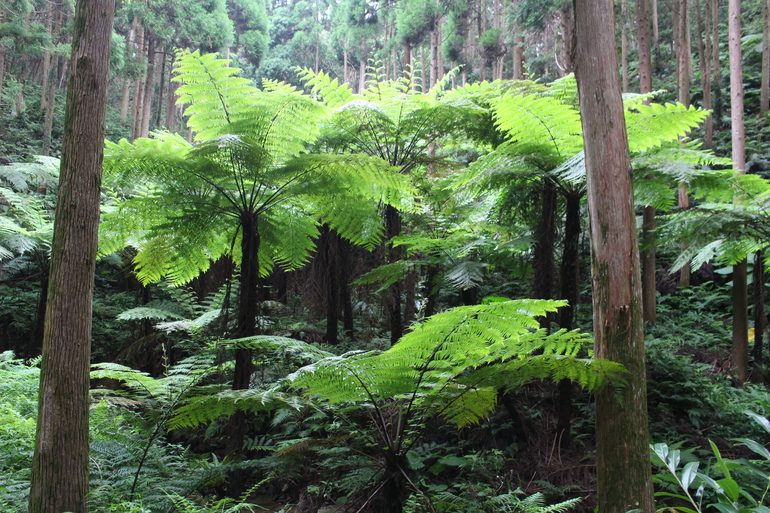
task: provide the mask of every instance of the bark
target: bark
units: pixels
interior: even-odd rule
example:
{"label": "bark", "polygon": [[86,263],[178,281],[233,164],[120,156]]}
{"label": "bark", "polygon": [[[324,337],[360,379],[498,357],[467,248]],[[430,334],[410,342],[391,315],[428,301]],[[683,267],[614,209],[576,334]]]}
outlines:
{"label": "bark", "polygon": [[149,130],[154,83],[155,73],[155,37],[149,37],[148,40],[147,58],[148,62],[144,86],[144,92],[142,96],[143,102],[142,101],[141,120],[140,137],[148,137]]}
{"label": "bark", "polygon": [[719,0],[706,0],[711,2],[711,27],[712,35],[711,39],[713,56],[712,54],[713,78],[712,83],[714,90],[714,112],[712,116],[714,130],[721,128],[721,116],[722,112],[721,97],[721,71],[719,39]]}
{"label": "bark", "polygon": [[753,271],[754,321],[754,339],[753,356],[755,361],[755,365],[762,365],[763,357],[763,339],[767,326],[767,321],[765,303],[765,280],[764,257],[762,250],[756,252]]}
{"label": "bark", "polygon": [[[554,182],[549,179],[543,179],[541,186],[541,212],[535,234],[536,239],[533,250],[534,281],[533,286],[533,299],[553,299],[555,266],[554,250],[556,234],[555,227],[557,208],[557,192]],[[548,327],[549,319],[541,319],[541,327]]]}
{"label": "bark", "polygon": [[[701,83],[703,91],[703,108],[710,111],[712,110],[713,106],[711,86],[712,75],[711,71],[712,51],[711,47],[710,14],[710,4],[709,0],[705,0],[705,28],[700,6],[700,0],[696,0],[696,30],[699,35],[699,63],[701,71]],[[710,112],[704,123],[704,146],[708,149],[713,148],[713,120],[712,115]]]}
{"label": "bark", "polygon": [[338,235],[329,228],[327,223],[321,229],[321,236],[319,242],[319,250],[321,253],[321,262],[324,273],[324,288],[326,292],[326,340],[328,343],[335,344],[339,342],[339,332],[338,325],[339,321],[340,301],[339,265],[338,258],[337,243]]}
{"label": "bark", "polygon": [[[46,45],[43,55],[42,64],[42,74],[41,95],[39,111],[43,113],[47,104],[47,96],[48,83],[51,66],[51,50],[50,46]],[[54,6],[53,1],[49,0],[47,3],[46,22],[46,32],[52,43],[53,41],[53,28]]]}
{"label": "bark", "polygon": [[36,442],[32,465],[29,513],[87,512],[89,440],[89,376],[92,300],[100,207],[103,148],[111,38],[115,4],[113,0],[78,0],[76,5],[72,49],[72,72],[69,79],[63,137],[61,168],[51,254],[50,273],[42,356]]}
{"label": "bark", "polygon": [[[656,212],[653,206],[645,206],[643,213],[643,220],[642,231],[644,248],[641,252],[643,312],[644,321],[655,323],[657,314],[656,265],[656,250],[654,236],[654,232],[656,225]],[[639,70],[640,94],[652,92],[651,38],[651,23],[649,9],[649,0],[636,0],[636,11],[637,41],[639,61]]]}
{"label": "bark", "polygon": [[[732,140],[732,156],[734,168],[743,174],[746,168],[745,155],[744,109],[741,54],[741,41],[740,0],[729,0],[729,40]],[[735,368],[737,385],[741,385],[748,379],[748,309],[747,264],[745,260],[734,267],[733,278],[733,322],[732,345],[732,363]]]}
{"label": "bark", "polygon": [[625,93],[629,92],[628,56],[628,39],[626,17],[627,19],[627,0],[622,0],[621,5],[621,70],[622,92]]}
{"label": "bark", "polygon": [[[512,30],[514,34],[514,39],[512,53],[513,66],[512,78],[515,80],[520,80],[524,78],[524,62],[523,53],[524,37],[522,33],[522,30],[518,22],[514,21],[512,25]],[[513,7],[515,11],[518,1],[518,0],[513,0]]]}
{"label": "bark", "polygon": [[161,68],[159,74],[159,88],[157,106],[155,121],[155,126],[158,127],[161,125],[161,118],[164,101],[163,102],[164,94],[164,87],[166,83],[165,77],[166,73],[166,55],[165,51],[162,47],[159,52],[161,56]]}
{"label": "bark", "polygon": [[607,513],[621,513],[633,509],[646,513],[655,512],[650,468],[641,287],[632,184],[632,173],[619,83],[612,0],[575,0],[576,32],[576,70],[585,149],[592,258],[592,280],[594,311],[595,356],[622,363],[628,371],[626,386],[621,390],[607,388],[596,393],[597,487],[598,510]]}
{"label": "bark", "polygon": [[[130,94],[130,87],[131,79],[125,76],[122,93],[120,117],[122,122],[126,122],[128,113]],[[136,27],[138,18],[133,18],[129,31],[127,41],[127,49],[126,53],[127,57],[131,55],[135,46],[134,41],[136,33]]]}
{"label": "bark", "polygon": [[[387,304],[386,306],[391,334],[390,343],[396,344],[403,334],[403,322],[401,314],[401,299],[402,285],[400,280],[389,287],[387,295]],[[401,233],[401,216],[399,211],[391,205],[386,205],[385,210],[386,236],[388,241],[395,237]],[[388,251],[388,263],[394,263],[402,258],[403,252],[401,247],[392,247],[392,244]]]}
{"label": "bark", "polygon": [[[3,45],[0,45],[0,100],[2,97],[3,87],[5,71],[5,60],[7,51],[7,47]],[[6,20],[4,13],[0,12],[0,24],[3,24]]]}
{"label": "bark", "polygon": [[770,110],[770,0],[765,0],[763,7],[763,38],[761,91],[760,94],[760,114],[764,114]]}
{"label": "bark", "polygon": [[656,48],[659,46],[659,27],[658,4],[658,0],[652,0],[652,12],[653,34],[653,47]]}
{"label": "bark", "polygon": [[[176,90],[180,85],[176,82],[170,82],[168,88],[168,92],[167,105],[164,125],[167,130],[171,131],[174,122],[174,118],[176,111]],[[175,60],[175,56],[172,52],[170,66],[170,76],[173,76],[173,71]]]}
{"label": "bark", "polygon": [[[560,298],[565,299],[569,302],[568,306],[561,308],[559,312],[559,327],[571,331],[574,327],[574,315],[580,296],[579,252],[580,222],[580,203],[583,192],[576,190],[571,190],[567,196],[566,214],[564,232],[564,246],[562,256],[560,280],[561,284]],[[568,449],[571,444],[571,420],[573,407],[572,400],[573,385],[570,380],[565,379],[559,382],[557,390],[557,434],[562,451]]]}
{"label": "bark", "polygon": [[[674,0],[674,30],[677,61],[677,81],[678,101],[689,108],[690,105],[690,69],[691,51],[688,42],[689,31],[687,9],[688,0]],[[680,270],[679,288],[686,288],[690,287],[690,265],[689,261]],[[681,187],[678,192],[678,209],[683,211],[689,208],[689,199],[687,187]]]}
{"label": "bark", "polygon": [[[5,71],[5,64],[7,49],[5,46],[0,45],[0,99],[2,96]],[[0,19],[0,22],[2,22],[2,19]]]}
{"label": "bark", "polygon": [[350,242],[339,236],[340,272],[341,297],[343,312],[343,326],[346,336],[352,337],[354,333],[353,307],[350,287],[351,275],[351,254],[352,248]]}
{"label": "bark", "polygon": [[[241,249],[242,255],[239,282],[239,288],[236,312],[236,327],[233,334],[235,340],[260,334],[256,322],[259,311],[260,300],[259,293],[259,261],[258,256],[261,242],[258,226],[258,216],[251,211],[242,212],[240,221],[242,236]],[[254,371],[253,358],[253,349],[236,346],[232,390],[245,390],[250,388],[251,378]],[[246,413],[242,410],[237,410],[230,418],[227,428],[226,452],[230,455],[242,450],[246,429]],[[245,489],[245,482],[243,472],[231,473],[227,494],[232,497],[238,497]]]}

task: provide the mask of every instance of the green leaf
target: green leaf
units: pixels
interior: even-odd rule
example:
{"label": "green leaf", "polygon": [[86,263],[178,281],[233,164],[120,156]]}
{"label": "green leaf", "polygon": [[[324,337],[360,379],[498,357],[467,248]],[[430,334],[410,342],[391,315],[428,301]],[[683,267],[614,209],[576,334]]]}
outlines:
{"label": "green leaf", "polygon": [[724,490],[724,494],[733,502],[737,502],[739,498],[741,490],[739,486],[733,479],[729,478],[724,478],[717,481],[718,485]]}
{"label": "green leaf", "polygon": [[693,462],[690,462],[685,465],[682,471],[681,480],[683,485],[685,489],[688,489],[697,476],[697,471],[699,464],[698,460]]}
{"label": "green leaf", "polygon": [[717,462],[716,464],[718,469],[724,474],[727,479],[731,478],[730,472],[727,464],[724,459],[723,459],[719,450],[715,443],[709,439],[709,443],[714,454],[716,458]]}
{"label": "green leaf", "polygon": [[760,425],[764,428],[766,432],[770,433],[770,421],[765,417],[753,412],[747,410],[743,413],[752,418]]}

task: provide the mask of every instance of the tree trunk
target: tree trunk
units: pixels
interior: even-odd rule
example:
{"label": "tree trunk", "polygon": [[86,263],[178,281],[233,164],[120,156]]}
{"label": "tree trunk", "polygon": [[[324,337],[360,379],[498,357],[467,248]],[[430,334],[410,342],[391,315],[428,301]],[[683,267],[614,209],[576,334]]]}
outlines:
{"label": "tree trunk", "polygon": [[[130,94],[130,84],[132,80],[127,75],[124,79],[122,92],[120,118],[122,122],[126,122],[128,113]],[[128,34],[126,48],[126,58],[128,59],[133,51],[135,46],[136,29],[138,18],[134,17],[132,21]]]}
{"label": "tree trunk", "polygon": [[[176,90],[179,85],[177,82],[173,82],[169,81],[168,92],[167,105],[165,117],[165,123],[164,123],[166,130],[172,131],[172,127],[174,122],[174,118],[176,111]],[[171,61],[169,66],[170,70],[169,76],[172,78],[175,61],[175,54],[172,53],[171,57]]]}
{"label": "tree trunk", "polygon": [[89,376],[92,300],[100,209],[103,148],[111,38],[115,4],[113,0],[78,0],[76,5],[72,49],[72,69],[67,90],[67,104],[64,125],[61,168],[51,253],[50,276],[41,368],[37,432],[32,465],[29,513],[87,513],[89,442]]}
{"label": "tree trunk", "polygon": [[321,234],[319,242],[319,251],[321,254],[322,272],[324,273],[325,282],[324,286],[326,293],[326,343],[335,344],[339,342],[339,329],[338,329],[340,305],[340,286],[338,272],[339,267],[337,245],[337,234],[331,230],[326,223],[321,229]]}
{"label": "tree trunk", "polygon": [[656,49],[659,45],[659,27],[658,4],[658,0],[652,0],[652,15],[653,33],[653,37],[652,46]]}
{"label": "tree trunk", "polygon": [[622,92],[625,93],[629,92],[628,56],[628,42],[627,25],[626,21],[627,17],[627,0],[621,0],[621,13],[620,17],[621,29],[621,72]]}
{"label": "tree trunk", "polygon": [[[42,73],[41,96],[39,110],[43,114],[47,103],[47,95],[48,83],[51,66],[51,47],[47,44],[44,50],[42,62]],[[53,0],[49,0],[47,3],[46,22],[46,31],[49,40],[53,43],[53,27],[54,7]]]}
{"label": "tree trunk", "polygon": [[[570,303],[559,310],[559,326],[563,329],[570,330],[574,329],[574,313],[580,298],[579,248],[580,226],[580,201],[583,194],[577,190],[571,190],[566,198],[567,202],[564,232],[564,246],[562,255],[560,279],[561,283],[560,299],[565,299]],[[568,449],[571,444],[571,420],[573,407],[572,400],[572,390],[573,386],[570,380],[564,379],[559,382],[557,390],[557,426],[556,431],[562,451]]]}
{"label": "tree trunk", "polygon": [[343,326],[346,336],[352,337],[354,333],[353,307],[350,288],[351,274],[351,252],[352,248],[350,242],[343,238],[338,236],[340,255],[340,268],[341,274],[340,278],[342,309],[343,307]]}
{"label": "tree trunk", "polygon": [[[688,37],[689,31],[687,11],[687,0],[675,0],[673,16],[674,26],[674,36],[677,59],[677,81],[678,101],[685,106],[690,107],[690,67],[689,63],[691,52],[688,43]],[[687,187],[683,186],[678,190],[678,209],[682,211],[689,209],[689,199]],[[686,288],[690,287],[690,264],[689,262],[680,269],[679,288]]]}
{"label": "tree trunk", "polygon": [[762,250],[755,252],[755,259],[753,271],[754,321],[754,339],[753,356],[755,361],[755,365],[761,365],[763,360],[763,340],[767,325],[767,321],[765,303],[765,280],[764,257]]}
{"label": "tree trunk", "polygon": [[[541,181],[541,212],[535,234],[535,242],[533,250],[534,281],[533,286],[533,299],[553,299],[554,287],[555,259],[554,255],[555,237],[555,222],[557,210],[557,191],[554,183],[551,179],[547,178]],[[542,318],[541,327],[547,328],[551,318]]]}
{"label": "tree trunk", "polygon": [[[654,236],[654,232],[656,224],[656,212],[653,206],[645,206],[643,213],[643,220],[642,231],[644,248],[641,253],[643,313],[644,321],[655,323],[657,314],[656,265],[656,250]],[[637,44],[638,48],[640,93],[644,94],[652,91],[651,38],[651,26],[649,12],[649,0],[636,0]]]}
{"label": "tree trunk", "polygon": [[628,371],[626,386],[621,391],[609,387],[596,393],[597,487],[598,510],[607,513],[621,513],[633,509],[646,513],[655,512],[650,468],[641,287],[632,184],[632,173],[619,83],[612,0],[575,0],[576,32],[576,70],[584,139],[592,252],[592,285],[593,291],[595,356],[622,363]]}
{"label": "tree trunk", "polygon": [[[513,66],[512,78],[515,80],[521,80],[524,76],[524,67],[523,52],[524,38],[522,34],[520,25],[514,20],[511,29],[514,35],[512,54]],[[513,9],[515,10],[519,0],[513,0]]]}
{"label": "tree trunk", "polygon": [[164,87],[166,83],[165,74],[166,76],[166,55],[165,51],[162,47],[159,52],[161,57],[161,68],[159,74],[159,88],[157,106],[155,121],[155,127],[161,127],[161,117],[164,104]]}
{"label": "tree trunk", "polygon": [[770,110],[770,0],[763,1],[763,41],[761,81],[760,106],[760,114],[764,114]]}
{"label": "tree trunk", "polygon": [[[703,108],[709,111],[713,108],[711,85],[712,76],[711,71],[712,52],[711,48],[710,13],[710,4],[709,0],[705,0],[705,28],[703,18],[701,14],[700,0],[696,0],[696,31],[699,35],[699,62],[701,74],[701,83],[703,91]],[[708,149],[713,148],[713,118],[710,112],[704,123],[704,146]]]}
{"label": "tree trunk", "polygon": [[[259,285],[259,252],[261,240],[258,228],[258,216],[252,212],[243,212],[240,219],[242,236],[241,249],[242,257],[240,270],[238,299],[236,311],[236,327],[233,334],[234,340],[253,336],[260,333],[256,323],[260,308]],[[251,379],[254,369],[252,348],[236,347],[232,390],[245,390],[250,388]],[[227,430],[226,452],[231,455],[237,453],[242,449],[246,430],[246,413],[238,409],[229,419]],[[243,472],[231,473],[227,495],[237,497],[245,490],[245,482]]]}
{"label": "tree trunk", "polygon": [[140,137],[148,137],[149,131],[154,84],[155,72],[155,37],[148,37],[147,59],[148,59],[146,76],[144,86],[144,92],[142,96],[143,102],[142,101],[141,120]]}
{"label": "tree trunk", "polygon": [[712,81],[714,97],[714,111],[711,117],[713,124],[714,130],[720,129],[721,125],[722,106],[721,97],[721,69],[720,56],[719,33],[719,0],[706,0],[711,2],[711,7],[712,53],[713,79]]}
{"label": "tree trunk", "polygon": [[[744,174],[746,169],[745,156],[744,105],[743,79],[742,74],[740,0],[729,0],[729,49],[730,71],[732,138],[732,157],[735,169]],[[733,322],[732,345],[732,363],[736,371],[736,382],[741,387],[748,377],[748,307],[747,264],[745,260],[734,266],[733,279]]]}
{"label": "tree trunk", "polygon": [[[388,291],[386,308],[387,308],[391,336],[390,340],[391,344],[396,344],[403,334],[403,322],[401,314],[401,294],[402,290],[401,279],[389,287]],[[399,210],[388,204],[385,208],[386,237],[388,242],[401,233],[401,216]],[[388,263],[393,263],[401,259],[403,251],[401,247],[393,247],[389,243],[388,258]]]}

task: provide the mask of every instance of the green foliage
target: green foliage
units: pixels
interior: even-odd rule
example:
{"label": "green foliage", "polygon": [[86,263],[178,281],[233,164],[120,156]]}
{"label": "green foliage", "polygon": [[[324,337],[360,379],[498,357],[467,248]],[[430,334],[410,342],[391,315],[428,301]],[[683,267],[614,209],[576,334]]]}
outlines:
{"label": "green foliage", "polygon": [[29,479],[36,427],[37,395],[39,368],[14,359],[13,353],[7,351],[0,354],[0,474],[3,478],[0,482],[0,508],[7,511],[22,511],[26,505],[26,497],[29,487]]}
{"label": "green foliage", "polygon": [[[560,331],[549,335],[538,327],[537,317],[562,306],[563,302],[521,300],[517,301],[493,301],[483,305],[460,307],[430,317],[385,352],[359,351],[325,358],[288,376],[292,387],[302,389],[307,397],[321,397],[333,407],[334,415],[346,423],[353,424],[352,416],[359,412],[369,416],[375,431],[365,435],[367,442],[379,448],[378,462],[368,464],[354,491],[367,497],[364,502],[375,500],[380,489],[391,480],[396,483],[412,473],[412,451],[423,439],[436,418],[442,418],[460,428],[479,422],[494,408],[498,392],[516,389],[534,380],[551,379],[569,379],[589,389],[610,384],[616,387],[623,386],[622,369],[616,364],[600,360],[581,359],[576,356],[588,339],[579,333]],[[408,477],[400,485],[391,483],[391,493],[406,500],[405,488],[416,486]],[[372,489],[372,482],[385,483]],[[417,495],[425,496],[418,488]]]}
{"label": "green foliage", "polygon": [[[317,135],[325,107],[290,87],[273,84],[269,93],[249,86],[226,61],[196,53],[179,55],[178,80],[185,82],[178,90],[190,116],[189,125],[197,131],[198,144],[192,145],[178,136],[158,132],[153,138],[107,145],[105,169],[118,185],[149,181],[159,186],[126,202],[104,222],[102,251],[103,255],[128,244],[137,246],[138,278],[146,283],[167,276],[175,283],[187,283],[220,257],[227,254],[239,262],[241,245],[236,242],[243,232],[243,220],[252,217],[258,222],[260,272],[266,275],[276,262],[289,270],[307,263],[318,221],[329,224],[355,243],[372,246],[382,234],[376,219],[376,201],[395,202],[410,189],[382,160],[360,155],[310,155],[303,153]],[[131,240],[141,233],[142,242]]]}
{"label": "green foliage", "polygon": [[569,379],[588,389],[594,389],[608,382],[621,387],[620,369],[617,365],[598,360],[583,360],[576,357],[587,338],[579,333],[562,331],[547,335],[543,330],[533,331],[538,325],[535,318],[555,309],[564,302],[519,300],[460,307],[432,316],[385,352],[360,352],[327,358],[297,372],[291,379],[293,387],[304,389],[308,395],[317,394],[332,403],[359,402],[370,404],[376,409],[380,402],[403,402],[421,410],[424,417],[441,416],[461,427],[477,422],[491,410],[495,403],[498,389],[514,390],[536,379]]}
{"label": "green foliage", "polygon": [[[701,462],[694,458],[679,469],[682,456],[679,449],[671,449],[664,443],[650,445],[654,462],[665,467],[667,472],[657,476],[657,482],[663,484],[665,490],[657,493],[657,497],[671,497],[686,502],[688,506],[671,506],[670,509],[687,513],[700,513],[705,510],[704,503],[723,513],[738,513],[742,511],[751,511],[759,513],[767,513],[770,509],[767,505],[768,495],[770,491],[770,474],[767,470],[770,463],[770,453],[762,444],[748,438],[739,438],[737,442],[761,457],[760,461],[734,460],[724,458],[716,444],[710,440],[710,446],[714,459],[700,472]],[[745,414],[770,433],[770,422],[764,417],[746,410]],[[689,490],[695,490],[694,496]],[[715,478],[721,474],[720,480]]]}

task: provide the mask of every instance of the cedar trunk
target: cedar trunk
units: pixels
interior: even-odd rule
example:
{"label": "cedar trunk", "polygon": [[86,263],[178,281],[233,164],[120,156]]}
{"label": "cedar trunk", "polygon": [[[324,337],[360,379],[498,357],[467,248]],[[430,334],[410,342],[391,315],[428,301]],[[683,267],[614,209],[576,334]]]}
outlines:
{"label": "cedar trunk", "polygon": [[[734,166],[741,174],[745,173],[745,147],[743,85],[742,78],[741,45],[740,0],[729,0],[729,46],[732,136],[732,157]],[[733,276],[733,322],[732,345],[732,362],[735,368],[737,385],[742,385],[748,377],[748,303],[747,264],[745,260],[734,267]]]}
{"label": "cedar trunk", "polygon": [[575,0],[576,32],[576,70],[585,149],[592,258],[595,356],[622,363],[628,371],[626,386],[621,391],[610,387],[596,393],[597,474],[598,510],[604,513],[623,513],[634,508],[646,513],[655,512],[650,466],[641,288],[641,280],[632,187],[632,173],[619,83],[612,0]]}
{"label": "cedar trunk", "polygon": [[115,4],[114,0],[78,0],[76,5],[72,51],[72,70],[68,84],[58,201],[55,218],[42,356],[36,442],[32,465],[29,511],[33,513],[87,512],[89,437],[89,376],[92,300],[100,207],[101,181],[110,48]]}

